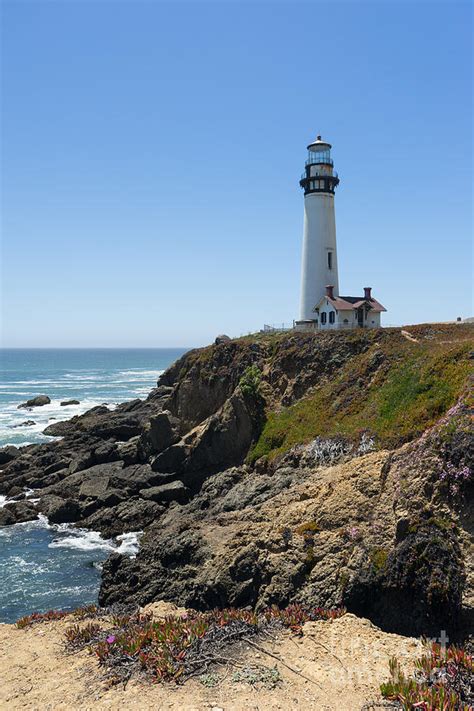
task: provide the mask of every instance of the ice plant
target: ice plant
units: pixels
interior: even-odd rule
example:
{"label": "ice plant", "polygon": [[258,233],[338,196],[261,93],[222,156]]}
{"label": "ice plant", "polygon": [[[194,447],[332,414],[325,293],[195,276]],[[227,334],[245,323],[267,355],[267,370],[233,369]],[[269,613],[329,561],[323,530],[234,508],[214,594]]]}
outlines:
{"label": "ice plant", "polygon": [[422,711],[472,711],[472,695],[471,688],[474,671],[474,662],[471,656],[461,649],[456,647],[443,648],[438,644],[434,643],[428,652],[415,662],[415,674],[411,677],[407,677],[402,670],[396,657],[391,659],[390,665],[391,680],[381,685],[381,692],[385,698],[398,702],[404,711],[415,709]]}
{"label": "ice plant", "polygon": [[275,607],[269,608],[259,615],[251,610],[230,608],[202,613],[191,611],[185,616],[170,616],[157,620],[147,615],[138,614],[113,618],[113,622],[122,623],[111,630],[103,631],[103,637],[89,646],[90,651],[96,655],[100,664],[109,670],[115,680],[126,678],[134,671],[143,671],[157,681],[180,681],[207,668],[210,659],[222,660],[224,647],[241,639],[257,635],[273,624],[287,627],[299,634],[306,621],[333,619],[345,613],[344,609],[328,610],[321,608],[305,608],[297,603],[282,609]]}

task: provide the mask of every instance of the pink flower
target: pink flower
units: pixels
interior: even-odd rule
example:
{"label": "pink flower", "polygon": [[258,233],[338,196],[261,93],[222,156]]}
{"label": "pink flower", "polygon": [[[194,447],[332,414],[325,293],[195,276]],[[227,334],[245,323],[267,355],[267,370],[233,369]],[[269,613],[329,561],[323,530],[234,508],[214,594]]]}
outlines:
{"label": "pink flower", "polygon": [[106,642],[109,644],[113,644],[116,640],[116,636],[115,635],[111,635],[106,638]]}

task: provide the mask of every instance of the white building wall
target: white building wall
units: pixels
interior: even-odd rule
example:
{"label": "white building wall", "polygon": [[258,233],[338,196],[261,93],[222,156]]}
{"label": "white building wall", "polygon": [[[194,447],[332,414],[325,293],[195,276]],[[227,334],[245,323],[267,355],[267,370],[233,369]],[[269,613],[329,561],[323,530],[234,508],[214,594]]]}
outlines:
{"label": "white building wall", "polygon": [[367,326],[370,327],[375,328],[380,327],[381,323],[381,313],[379,312],[374,313],[370,312],[369,313],[367,319]]}
{"label": "white building wall", "polygon": [[[327,193],[310,193],[305,196],[304,203],[304,228],[302,266],[302,282],[300,320],[315,318],[314,307],[325,294],[325,287],[331,283],[334,287],[334,294],[339,295],[334,200],[334,195]],[[328,252],[332,252],[332,269],[328,265]]]}
{"label": "white building wall", "polygon": [[[319,314],[315,313],[313,316],[318,318],[318,328],[321,330],[332,330],[358,328],[357,311],[351,310],[338,310],[336,313],[333,306],[326,300],[319,306]],[[381,323],[380,312],[369,312],[367,318],[364,322],[364,326],[368,328],[375,328],[380,327]],[[334,324],[331,324],[329,315],[331,311],[335,312]],[[322,323],[321,314],[326,313],[326,323]]]}

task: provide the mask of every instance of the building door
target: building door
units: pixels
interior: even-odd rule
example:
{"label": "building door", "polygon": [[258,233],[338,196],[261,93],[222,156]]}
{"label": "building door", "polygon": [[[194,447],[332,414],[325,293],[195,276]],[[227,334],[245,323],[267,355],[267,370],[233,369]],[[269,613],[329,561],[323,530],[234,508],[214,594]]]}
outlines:
{"label": "building door", "polygon": [[362,307],[359,307],[357,311],[357,316],[358,326],[360,327],[364,327],[364,311]]}

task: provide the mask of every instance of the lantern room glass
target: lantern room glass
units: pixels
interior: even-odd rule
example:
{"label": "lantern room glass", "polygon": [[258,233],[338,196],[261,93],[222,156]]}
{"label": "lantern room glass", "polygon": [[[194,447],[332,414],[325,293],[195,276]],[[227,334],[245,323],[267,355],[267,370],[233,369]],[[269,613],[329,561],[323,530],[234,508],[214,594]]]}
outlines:
{"label": "lantern room glass", "polygon": [[308,149],[308,158],[306,162],[307,165],[312,164],[322,164],[333,165],[333,162],[330,156],[330,149],[316,148],[314,149]]}

